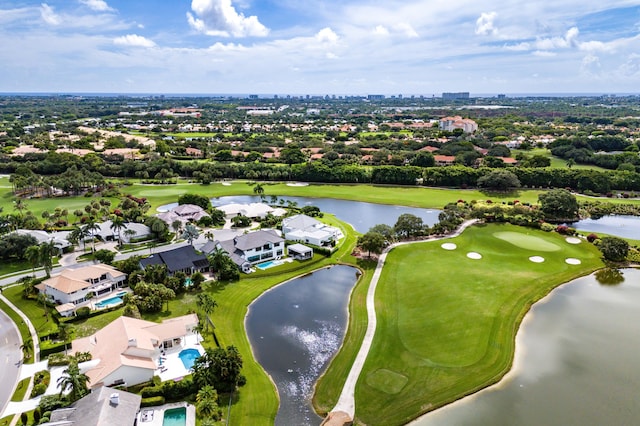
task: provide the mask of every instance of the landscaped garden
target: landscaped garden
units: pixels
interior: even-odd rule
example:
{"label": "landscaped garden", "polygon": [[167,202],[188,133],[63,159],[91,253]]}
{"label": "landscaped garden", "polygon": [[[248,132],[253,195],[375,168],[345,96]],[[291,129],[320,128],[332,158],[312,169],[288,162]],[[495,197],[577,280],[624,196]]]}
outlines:
{"label": "landscaped garden", "polygon": [[[541,298],[558,285],[602,267],[600,251],[585,241],[566,240],[562,235],[502,224],[473,226],[460,236],[449,240],[418,243],[396,247],[388,256],[376,293],[378,325],[373,344],[356,388],[357,423],[391,425],[404,424],[422,413],[435,409],[496,382],[509,370],[514,353],[515,336],[520,322],[532,303]],[[320,407],[330,409],[337,396],[326,391],[333,386],[321,380],[315,402]],[[341,353],[331,366],[340,365],[345,354]],[[445,250],[442,243],[455,244]]]}

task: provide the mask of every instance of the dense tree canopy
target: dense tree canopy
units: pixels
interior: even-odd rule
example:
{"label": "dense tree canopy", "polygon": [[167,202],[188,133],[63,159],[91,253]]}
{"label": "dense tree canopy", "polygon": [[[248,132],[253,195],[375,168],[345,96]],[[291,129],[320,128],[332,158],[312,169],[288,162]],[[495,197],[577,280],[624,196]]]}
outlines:
{"label": "dense tree canopy", "polygon": [[603,237],[600,242],[598,246],[599,249],[602,253],[605,259],[616,262],[620,262],[625,260],[629,250],[629,243],[625,240],[621,238],[615,237]]}
{"label": "dense tree canopy", "polygon": [[540,194],[538,198],[541,205],[541,209],[545,215],[545,218],[549,220],[570,220],[578,218],[578,203],[576,197],[567,190],[565,189],[554,189]]}

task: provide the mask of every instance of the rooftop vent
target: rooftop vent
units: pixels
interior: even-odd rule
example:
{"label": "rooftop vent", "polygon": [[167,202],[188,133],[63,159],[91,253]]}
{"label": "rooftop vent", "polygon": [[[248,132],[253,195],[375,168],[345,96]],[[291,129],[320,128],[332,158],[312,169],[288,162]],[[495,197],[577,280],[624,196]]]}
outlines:
{"label": "rooftop vent", "polygon": [[119,403],[119,393],[112,393],[110,396],[110,404],[117,406]]}

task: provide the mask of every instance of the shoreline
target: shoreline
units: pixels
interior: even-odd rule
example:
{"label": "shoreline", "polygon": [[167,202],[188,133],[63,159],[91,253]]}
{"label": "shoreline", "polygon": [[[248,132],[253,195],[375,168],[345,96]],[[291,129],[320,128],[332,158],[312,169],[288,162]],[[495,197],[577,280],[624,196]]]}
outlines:
{"label": "shoreline", "polygon": [[523,318],[519,326],[516,334],[514,350],[514,355],[511,367],[507,373],[497,382],[434,410],[426,413],[407,423],[406,426],[422,426],[421,421],[426,420],[430,417],[435,417],[436,414],[441,414],[471,402],[482,394],[497,390],[505,387],[508,383],[516,378],[523,368],[527,348],[524,344],[524,340],[527,332],[526,327],[534,320],[533,308],[546,303],[554,296],[557,290],[573,283],[577,278],[567,282],[563,283],[554,288],[546,295],[531,306]]}

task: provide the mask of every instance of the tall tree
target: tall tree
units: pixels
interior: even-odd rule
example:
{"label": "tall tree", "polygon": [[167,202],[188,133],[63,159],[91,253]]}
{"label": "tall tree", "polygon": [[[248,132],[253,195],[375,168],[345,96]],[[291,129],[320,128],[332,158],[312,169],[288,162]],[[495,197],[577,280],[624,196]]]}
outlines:
{"label": "tall tree", "polygon": [[60,389],[60,395],[68,391],[69,393],[69,399],[72,401],[76,401],[88,393],[88,389],[87,385],[89,382],[89,377],[85,374],[80,372],[78,361],[74,358],[72,358],[67,368],[63,371],[63,375],[58,380],[58,386]]}
{"label": "tall tree", "polygon": [[193,245],[193,240],[197,239],[200,234],[199,230],[193,225],[191,224],[187,224],[182,234],[182,238],[186,239],[189,243],[191,245]]}
{"label": "tall tree", "polygon": [[112,222],[110,226],[110,229],[118,233],[118,241],[119,245],[122,245],[122,231],[126,226],[125,222],[123,217],[115,215],[114,214],[111,220]]}

